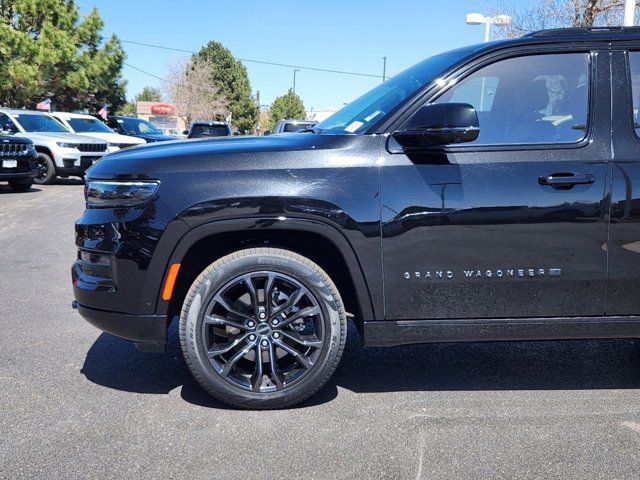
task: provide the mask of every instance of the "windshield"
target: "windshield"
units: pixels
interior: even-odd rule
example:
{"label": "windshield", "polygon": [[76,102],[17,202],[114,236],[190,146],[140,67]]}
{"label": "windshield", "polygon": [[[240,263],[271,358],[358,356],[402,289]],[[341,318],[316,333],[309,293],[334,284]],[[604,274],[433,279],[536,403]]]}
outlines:
{"label": "windshield", "polygon": [[466,49],[446,53],[429,58],[419,63],[381,84],[349,104],[316,126],[322,133],[361,133],[398,107],[407,99],[424,86],[435,80],[451,67],[468,55],[470,51]]}
{"label": "windshield", "polygon": [[127,134],[145,134],[149,133],[154,134],[161,134],[163,133],[147,121],[141,119],[133,118],[121,118],[117,120]]}
{"label": "windshield", "polygon": [[291,122],[289,123],[285,123],[284,127],[283,132],[297,132],[304,129],[309,128],[315,125],[315,123],[313,122],[307,122],[309,123],[301,122]]}
{"label": "windshield", "polygon": [[78,133],[94,132],[105,133],[115,133],[102,122],[94,118],[68,118],[67,121],[71,126],[74,131]]}
{"label": "windshield", "polygon": [[47,115],[25,114],[17,114],[13,116],[15,121],[27,132],[61,132],[68,133],[69,131],[59,122],[52,117]]}

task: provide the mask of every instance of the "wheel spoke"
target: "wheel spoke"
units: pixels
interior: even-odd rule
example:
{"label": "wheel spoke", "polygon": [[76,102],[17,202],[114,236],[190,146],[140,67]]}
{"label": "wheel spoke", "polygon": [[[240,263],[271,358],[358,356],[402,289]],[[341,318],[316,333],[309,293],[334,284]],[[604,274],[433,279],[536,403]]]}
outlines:
{"label": "wheel spoke", "polygon": [[306,370],[313,368],[313,363],[309,361],[306,357],[296,350],[290,346],[285,343],[280,341],[275,341],[276,345],[284,350],[288,353],[292,355]]}
{"label": "wheel spoke", "polygon": [[253,390],[259,393],[263,380],[263,358],[262,349],[260,345],[256,343],[256,359],[255,357],[256,368],[251,378],[251,385]]}
{"label": "wheel spoke", "polygon": [[286,337],[296,342],[301,345],[306,347],[319,348],[322,346],[323,342],[314,336],[309,336],[309,338],[305,338],[296,332],[292,332],[282,331],[281,333]]}
{"label": "wheel spoke", "polygon": [[213,348],[209,349],[207,353],[210,358],[218,356],[228,352],[232,350],[240,344],[247,339],[249,334],[245,334],[244,336],[236,338],[236,339],[227,343],[223,346],[219,348]]}
{"label": "wheel spoke", "polygon": [[267,281],[266,281],[264,289],[264,295],[265,299],[264,299],[266,310],[267,316],[270,316],[273,309],[272,303],[272,293],[275,282],[276,275],[272,273],[268,273]]}
{"label": "wheel spoke", "polygon": [[308,292],[305,287],[301,287],[289,296],[287,301],[283,304],[275,308],[272,316],[275,316],[291,308],[297,304]]}
{"label": "wheel spoke", "polygon": [[254,318],[251,314],[245,313],[230,305],[224,297],[220,293],[213,299],[229,312],[241,317],[248,319],[252,319]]}
{"label": "wheel spoke", "polygon": [[290,317],[280,321],[279,327],[282,327],[291,323],[299,319],[315,315],[321,312],[320,311],[319,307],[315,306],[307,307],[300,310]]}
{"label": "wheel spoke", "polygon": [[253,342],[248,344],[242,349],[235,354],[227,361],[222,369],[221,374],[223,377],[227,377],[231,372],[239,360],[249,353],[251,349],[256,346],[257,342]]}
{"label": "wheel spoke", "polygon": [[279,373],[278,374],[277,362],[277,358],[273,344],[270,344],[269,349],[269,360],[270,364],[271,376],[270,377],[275,384],[277,389],[280,390],[285,387],[284,385]]}
{"label": "wheel spoke", "polygon": [[250,274],[249,274],[242,277],[243,282],[247,287],[251,298],[254,317],[258,315],[259,300],[258,295],[252,278]]}
{"label": "wheel spoke", "polygon": [[204,320],[204,324],[209,324],[223,326],[227,326],[240,329],[241,330],[248,331],[249,329],[247,326],[241,323],[233,321],[219,315],[205,315]]}

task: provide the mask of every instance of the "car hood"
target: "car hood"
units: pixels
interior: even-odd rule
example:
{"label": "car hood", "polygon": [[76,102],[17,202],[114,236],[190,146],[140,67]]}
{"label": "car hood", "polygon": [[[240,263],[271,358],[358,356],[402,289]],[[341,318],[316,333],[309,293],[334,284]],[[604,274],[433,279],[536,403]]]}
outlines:
{"label": "car hood", "polygon": [[32,144],[33,142],[29,139],[25,137],[20,136],[16,136],[4,135],[0,134],[0,144]]}
{"label": "car hood", "polygon": [[268,136],[244,136],[172,141],[151,144],[138,148],[121,150],[105,157],[91,168],[90,176],[94,178],[152,178],[160,175],[184,171],[246,170],[260,168],[291,168],[286,165],[303,165],[310,151],[316,152],[331,149],[336,151],[335,158],[343,155],[338,152],[349,150],[361,136],[353,135],[329,135],[306,133],[293,133]]}
{"label": "car hood", "polygon": [[147,143],[143,139],[131,136],[121,135],[116,133],[100,132],[84,132],[77,134],[86,137],[91,137],[104,140],[110,143],[123,144],[143,144]]}
{"label": "car hood", "polygon": [[178,137],[161,134],[141,133],[134,136],[143,139],[148,142],[152,143],[153,142],[158,142],[174,140],[180,139]]}
{"label": "car hood", "polygon": [[27,132],[25,133],[20,133],[17,135],[33,140],[36,144],[38,141],[49,142],[54,141],[78,143],[106,143],[104,140],[71,133],[53,132]]}

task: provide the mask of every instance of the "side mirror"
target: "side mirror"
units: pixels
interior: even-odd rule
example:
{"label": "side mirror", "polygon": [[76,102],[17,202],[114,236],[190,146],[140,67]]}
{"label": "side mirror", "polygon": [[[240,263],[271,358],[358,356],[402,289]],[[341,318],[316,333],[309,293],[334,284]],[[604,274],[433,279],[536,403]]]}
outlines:
{"label": "side mirror", "polygon": [[477,113],[473,106],[463,103],[444,103],[442,104],[429,104],[422,107],[413,115],[403,130],[394,132],[393,136],[400,145],[406,148],[414,148],[443,145],[472,142],[478,138],[480,130]]}
{"label": "side mirror", "polygon": [[262,134],[266,136],[267,136],[271,134],[271,131],[267,130]]}
{"label": "side mirror", "polygon": [[189,134],[189,130],[183,130],[182,134],[184,135],[188,135]]}

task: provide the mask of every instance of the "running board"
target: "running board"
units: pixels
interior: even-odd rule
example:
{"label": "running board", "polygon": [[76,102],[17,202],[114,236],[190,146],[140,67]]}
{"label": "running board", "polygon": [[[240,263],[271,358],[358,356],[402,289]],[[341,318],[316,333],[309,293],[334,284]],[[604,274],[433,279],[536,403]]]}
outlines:
{"label": "running board", "polygon": [[610,316],[608,317],[578,317],[469,320],[465,319],[455,320],[420,320],[398,321],[378,321],[364,322],[364,347],[388,347],[411,344],[430,343],[496,341],[531,341],[546,340],[640,338],[640,316]]}

